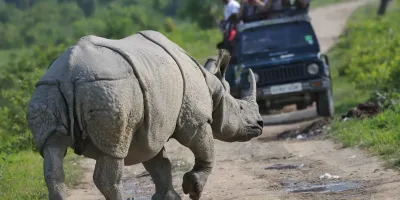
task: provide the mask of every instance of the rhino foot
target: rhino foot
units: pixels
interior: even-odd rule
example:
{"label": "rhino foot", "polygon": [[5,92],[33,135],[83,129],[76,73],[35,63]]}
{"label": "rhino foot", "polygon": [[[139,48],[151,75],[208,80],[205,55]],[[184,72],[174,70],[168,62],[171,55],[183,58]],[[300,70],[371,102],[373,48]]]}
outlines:
{"label": "rhino foot", "polygon": [[181,198],[177,192],[173,190],[171,190],[166,193],[166,194],[162,196],[158,194],[154,194],[151,199],[152,200],[181,200]]}
{"label": "rhino foot", "polygon": [[195,135],[190,143],[185,145],[187,147],[191,150],[195,158],[195,162],[193,167],[191,171],[185,173],[183,177],[182,187],[185,194],[189,194],[190,199],[195,200],[200,199],[205,183],[206,184],[208,177],[211,173],[213,167],[214,157],[214,138],[213,138],[211,126],[208,123],[203,125],[200,129],[196,131]]}
{"label": "rhino foot", "polygon": [[183,177],[183,181],[182,185],[183,191],[185,194],[189,194],[189,197],[193,200],[199,200],[205,184],[207,180],[206,179],[207,176],[202,176],[201,172],[194,172],[190,171],[190,172],[185,173]]}

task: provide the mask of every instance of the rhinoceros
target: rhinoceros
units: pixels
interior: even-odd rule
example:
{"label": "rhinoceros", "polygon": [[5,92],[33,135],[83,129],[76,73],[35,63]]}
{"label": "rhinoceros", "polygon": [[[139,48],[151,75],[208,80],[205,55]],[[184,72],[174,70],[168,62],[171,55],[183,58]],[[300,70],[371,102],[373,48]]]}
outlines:
{"label": "rhinoceros", "polygon": [[54,60],[37,83],[28,105],[26,117],[38,151],[44,159],[44,176],[47,186],[49,199],[66,199],[64,180],[63,160],[69,147],[75,150],[76,154],[96,160],[93,180],[96,186],[107,200],[123,200],[122,174],[124,166],[133,165],[142,163],[151,176],[156,189],[152,199],[182,199],[172,186],[171,165],[164,147],[168,140],[173,138],[193,152],[195,159],[194,167],[184,174],[182,186],[184,192],[192,199],[200,199],[203,189],[212,170],[214,162],[214,139],[229,142],[244,142],[259,136],[262,132],[263,124],[256,101],[256,83],[253,74],[250,70],[251,94],[241,99],[234,99],[229,92],[229,85],[224,78],[226,69],[230,60],[230,54],[221,49],[216,59],[208,59],[205,65],[200,64],[179,46],[157,31],[144,30],[121,39],[109,39],[92,35],[84,36]]}

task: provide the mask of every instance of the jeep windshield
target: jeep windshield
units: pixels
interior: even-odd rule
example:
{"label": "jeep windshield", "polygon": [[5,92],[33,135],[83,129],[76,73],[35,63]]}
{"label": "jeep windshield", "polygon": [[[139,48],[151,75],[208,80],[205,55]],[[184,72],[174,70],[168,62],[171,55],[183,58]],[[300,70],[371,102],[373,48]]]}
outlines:
{"label": "jeep windshield", "polygon": [[241,34],[240,40],[241,46],[240,51],[244,56],[248,55],[252,55],[262,53],[270,53],[280,51],[289,51],[287,52],[296,51],[314,51],[319,49],[318,43],[316,37],[312,28],[310,24],[306,22],[295,22],[293,23],[289,23],[266,26],[258,27],[246,30]]}

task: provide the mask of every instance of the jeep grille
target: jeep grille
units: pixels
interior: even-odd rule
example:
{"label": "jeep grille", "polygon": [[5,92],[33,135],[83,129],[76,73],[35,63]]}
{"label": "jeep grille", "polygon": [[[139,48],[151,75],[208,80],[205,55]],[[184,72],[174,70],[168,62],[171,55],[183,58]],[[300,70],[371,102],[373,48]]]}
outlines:
{"label": "jeep grille", "polygon": [[[310,75],[308,72],[306,63],[298,63],[294,64],[280,66],[276,66],[264,68],[252,68],[253,72],[257,73],[259,76],[259,81],[256,86],[263,86],[272,84],[276,84],[293,81],[298,81],[311,78],[318,77],[321,71],[315,75]],[[246,88],[250,86],[247,78],[249,73],[243,73],[241,79],[242,77],[242,82]]]}

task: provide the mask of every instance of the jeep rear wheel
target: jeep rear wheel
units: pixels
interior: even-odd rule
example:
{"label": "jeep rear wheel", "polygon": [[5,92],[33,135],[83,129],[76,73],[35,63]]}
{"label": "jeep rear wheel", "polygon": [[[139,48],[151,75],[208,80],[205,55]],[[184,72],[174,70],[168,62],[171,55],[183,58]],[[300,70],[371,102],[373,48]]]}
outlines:
{"label": "jeep rear wheel", "polygon": [[334,107],[333,102],[332,89],[329,89],[322,92],[317,93],[317,97],[316,101],[317,105],[317,111],[318,115],[324,117],[328,117],[333,118],[334,114]]}

